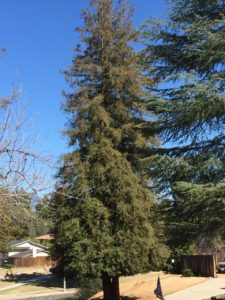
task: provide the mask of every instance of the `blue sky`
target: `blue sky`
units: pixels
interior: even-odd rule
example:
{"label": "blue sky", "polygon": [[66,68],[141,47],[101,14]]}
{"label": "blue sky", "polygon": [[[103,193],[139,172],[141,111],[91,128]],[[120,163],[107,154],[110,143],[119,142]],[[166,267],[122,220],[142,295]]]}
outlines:
{"label": "blue sky", "polygon": [[[0,47],[6,47],[8,51],[4,54],[4,58],[0,63],[0,96],[7,96],[10,92],[12,85],[21,85],[23,90],[23,98],[27,104],[27,114],[32,117],[34,124],[35,131],[39,133],[39,142],[44,150],[56,156],[58,156],[68,151],[66,145],[66,140],[60,136],[60,131],[65,128],[66,117],[60,108],[63,99],[62,90],[66,90],[68,86],[61,71],[69,68],[73,55],[72,49],[79,41],[79,35],[73,29],[80,25],[80,11],[87,6],[89,0],[0,0]],[[136,9],[134,22],[136,26],[141,25],[148,16],[161,16],[165,11],[165,0],[133,0]]]}

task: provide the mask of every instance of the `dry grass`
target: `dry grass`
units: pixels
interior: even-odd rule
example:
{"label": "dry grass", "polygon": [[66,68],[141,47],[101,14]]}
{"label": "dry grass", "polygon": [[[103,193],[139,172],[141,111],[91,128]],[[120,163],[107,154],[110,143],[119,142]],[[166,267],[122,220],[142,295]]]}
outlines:
{"label": "dry grass", "polygon": [[[122,278],[120,280],[120,288],[121,296],[125,298],[135,300],[135,299],[140,300],[151,300],[156,299],[154,294],[154,290],[156,286],[158,274],[160,275],[162,289],[165,296],[172,293],[208,280],[208,278],[200,277],[182,277],[179,275],[167,274],[152,272],[150,273],[141,275],[141,274],[134,276]],[[92,299],[102,298],[102,292],[96,294]]]}
{"label": "dry grass", "polygon": [[[120,287],[121,295],[124,299],[137,300],[151,300],[156,299],[154,293],[154,289],[156,288],[157,278],[159,274],[160,276],[162,289],[165,296],[172,293],[186,288],[200,283],[208,280],[208,278],[200,277],[182,277],[179,275],[166,274],[153,272],[147,274],[140,274],[135,276],[125,277],[120,279]],[[55,293],[61,291],[62,291],[62,282],[58,282],[51,279],[33,283],[27,284],[10,290],[0,291],[0,295],[23,295],[30,296],[28,295],[47,294]],[[25,273],[29,274],[38,273],[46,274],[46,270],[43,268],[15,268],[12,270],[14,274],[19,273]],[[97,294],[91,299],[97,299],[102,297],[102,292]],[[225,277],[225,275],[219,275],[219,277]],[[8,284],[12,285],[13,281]],[[74,289],[70,289],[70,291],[74,291]]]}

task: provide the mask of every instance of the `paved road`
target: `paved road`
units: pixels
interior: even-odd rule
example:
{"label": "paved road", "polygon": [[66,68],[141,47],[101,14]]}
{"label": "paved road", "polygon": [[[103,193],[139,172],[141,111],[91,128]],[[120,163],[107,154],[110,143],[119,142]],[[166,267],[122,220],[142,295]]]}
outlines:
{"label": "paved road", "polygon": [[223,294],[225,294],[225,278],[214,278],[202,283],[183,290],[169,295],[165,296],[165,300],[199,300],[208,299],[212,297],[213,296],[217,296]]}

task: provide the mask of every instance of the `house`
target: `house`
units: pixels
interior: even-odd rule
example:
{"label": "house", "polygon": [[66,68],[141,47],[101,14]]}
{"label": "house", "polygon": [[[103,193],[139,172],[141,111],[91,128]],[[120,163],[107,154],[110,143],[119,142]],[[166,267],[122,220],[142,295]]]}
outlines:
{"label": "house", "polygon": [[40,236],[39,236],[34,239],[39,240],[42,245],[46,245],[45,244],[50,242],[53,240],[54,240],[54,238],[52,234],[48,234]]}
{"label": "house", "polygon": [[49,252],[48,248],[42,245],[32,242],[28,240],[14,240],[9,243],[9,247],[8,258],[28,258],[45,257],[49,257]]}

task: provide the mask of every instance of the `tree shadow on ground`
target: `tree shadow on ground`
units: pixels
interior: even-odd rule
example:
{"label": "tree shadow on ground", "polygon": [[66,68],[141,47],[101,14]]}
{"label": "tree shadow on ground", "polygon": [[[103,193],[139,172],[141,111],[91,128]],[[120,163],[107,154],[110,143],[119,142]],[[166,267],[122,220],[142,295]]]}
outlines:
{"label": "tree shadow on ground", "polygon": [[[140,298],[133,296],[120,296],[120,299],[123,300],[137,300]],[[103,298],[101,295],[100,297],[95,297],[89,299],[91,300],[103,300]]]}
{"label": "tree shadow on ground", "polygon": [[121,296],[120,299],[123,300],[137,300],[140,298],[133,296]]}
{"label": "tree shadow on ground", "polygon": [[[17,274],[9,276],[5,281],[11,282],[14,283],[24,283],[35,286],[40,286],[48,288],[57,288],[62,289],[63,287],[63,279],[55,275],[49,274],[44,275],[40,273],[36,273],[30,274],[23,273],[21,274]],[[66,283],[67,288],[77,288],[78,286],[76,285],[74,280],[67,280]]]}

